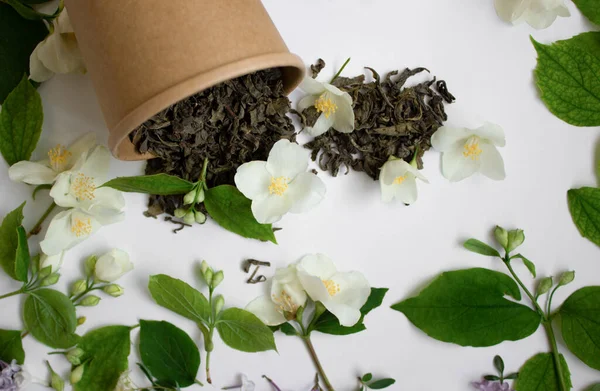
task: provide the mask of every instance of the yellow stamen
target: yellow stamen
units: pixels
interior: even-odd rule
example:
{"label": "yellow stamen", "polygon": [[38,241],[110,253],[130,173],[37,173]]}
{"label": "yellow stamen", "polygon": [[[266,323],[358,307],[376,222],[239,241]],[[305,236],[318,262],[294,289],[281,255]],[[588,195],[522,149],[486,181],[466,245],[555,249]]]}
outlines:
{"label": "yellow stamen", "polygon": [[340,290],[340,285],[331,280],[323,280],[323,282],[330,296],[335,296]]}
{"label": "yellow stamen", "polygon": [[279,196],[281,196],[285,193],[288,188],[288,186],[289,178],[281,176],[282,177],[272,177],[270,186],[268,188],[270,194],[275,194]]}
{"label": "yellow stamen", "polygon": [[481,139],[477,136],[471,136],[464,145],[463,156],[472,160],[478,160],[480,155],[482,151],[479,145]]}
{"label": "yellow stamen", "polygon": [[399,176],[394,179],[393,184],[399,185],[403,183],[405,181],[406,177],[406,175],[404,176]]}
{"label": "yellow stamen", "polygon": [[67,148],[59,144],[57,144],[54,148],[50,149],[48,153],[49,160],[52,167],[55,171],[63,171],[68,160],[72,155],[67,149]]}
{"label": "yellow stamen", "polygon": [[86,176],[83,173],[79,173],[73,181],[71,187],[71,191],[76,198],[80,201],[85,200],[91,200],[95,198],[94,191],[95,193],[96,187],[93,178]]}
{"label": "yellow stamen", "polygon": [[77,236],[77,237],[86,236],[92,233],[92,228],[91,219],[83,219],[75,218],[71,226],[71,232]]}
{"label": "yellow stamen", "polygon": [[318,112],[323,112],[326,118],[328,118],[337,111],[338,107],[332,100],[331,98],[326,98],[326,93],[323,93],[315,102],[314,106]]}
{"label": "yellow stamen", "polygon": [[283,313],[285,312],[289,313],[294,314],[298,311],[298,306],[293,302],[291,297],[286,291],[282,290],[280,296],[272,295],[273,302],[277,304],[278,310]]}

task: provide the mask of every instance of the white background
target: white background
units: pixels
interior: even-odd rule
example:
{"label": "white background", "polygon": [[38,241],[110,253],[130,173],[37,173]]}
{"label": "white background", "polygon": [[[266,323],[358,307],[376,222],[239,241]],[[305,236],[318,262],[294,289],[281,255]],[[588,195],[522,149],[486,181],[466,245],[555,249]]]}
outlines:
{"label": "white background", "polygon": [[[99,306],[78,311],[89,319],[80,332],[108,324],[136,324],[139,319],[162,319],[175,323],[199,341],[200,333],[191,322],[153,304],[146,288],[150,274],[165,273],[198,285],[194,267],[202,258],[225,271],[226,278],[220,289],[231,306],[244,306],[267,287],[246,285],[240,262],[249,257],[267,260],[281,267],[312,251],[328,254],[342,269],[363,271],[373,286],[391,288],[383,306],[367,317],[368,331],[353,336],[339,337],[314,334],[314,342],[331,380],[339,390],[356,389],[356,376],[367,372],[397,378],[396,390],[469,390],[469,382],[492,370],[493,355],[502,354],[508,371],[516,371],[530,356],[549,349],[543,330],[524,340],[487,348],[467,348],[432,340],[388,306],[415,294],[436,275],[445,270],[478,266],[502,270],[500,262],[472,254],[461,248],[461,241],[472,236],[488,240],[494,224],[523,228],[528,238],[521,251],[537,264],[539,276],[556,275],[569,268],[578,271],[574,284],[558,291],[555,301],[559,305],[575,288],[598,283],[600,264],[598,247],[579,236],[567,210],[566,191],[574,187],[594,185],[593,160],[598,128],[575,128],[554,117],[541,102],[532,79],[536,56],[528,35],[546,43],[593,29],[570,2],[571,18],[562,18],[545,31],[536,31],[525,25],[512,27],[497,19],[492,0],[352,0],[303,0],[301,6],[290,0],[265,0],[265,4],[291,50],[300,55],[308,65],[321,56],[330,64],[322,76],[329,77],[348,55],[353,57],[345,75],[358,75],[366,65],[383,72],[399,68],[425,66],[446,82],[458,101],[449,108],[450,124],[462,125],[487,120],[504,126],[508,145],[501,150],[506,163],[507,179],[499,183],[477,176],[452,185],[441,176],[439,153],[426,153],[424,174],[431,184],[420,186],[418,202],[412,206],[381,203],[378,184],[360,172],[336,178],[321,174],[329,189],[325,202],[308,214],[287,216],[279,225],[285,228],[277,234],[279,246],[239,238],[211,222],[173,235],[170,224],[144,218],[146,196],[127,195],[127,221],[107,228],[67,254],[58,289],[64,289],[82,274],[81,259],[117,247],[128,250],[137,268],[121,281],[127,292],[119,299],[105,298]],[[262,391],[270,389],[260,375],[267,374],[287,390],[308,390],[316,371],[299,339],[277,334],[278,353],[247,354],[232,350],[217,341],[212,364],[214,383],[220,387],[237,383],[239,373],[246,373]],[[66,144],[85,132],[93,131],[105,143],[108,135],[89,79],[85,76],[59,76],[41,86],[46,121],[37,154],[39,158],[56,143]],[[30,228],[51,200],[44,194],[33,203],[29,186],[9,182],[4,161],[0,162],[1,216],[28,199],[25,225]],[[46,355],[48,349],[29,337],[25,339],[28,369],[39,377],[45,377],[44,360],[49,359],[64,374],[68,373],[64,359]],[[559,345],[570,366],[575,391],[599,380],[600,375],[577,360],[559,340]],[[19,314],[22,297],[0,301],[0,328],[22,328]],[[143,163],[114,162],[111,173],[116,176],[141,174]],[[18,284],[1,275],[0,293],[18,289]],[[517,272],[533,287],[525,267],[516,265]],[[137,350],[137,332],[133,332],[132,352]],[[134,369],[137,353],[129,358]],[[136,369],[134,379],[141,380]]]}

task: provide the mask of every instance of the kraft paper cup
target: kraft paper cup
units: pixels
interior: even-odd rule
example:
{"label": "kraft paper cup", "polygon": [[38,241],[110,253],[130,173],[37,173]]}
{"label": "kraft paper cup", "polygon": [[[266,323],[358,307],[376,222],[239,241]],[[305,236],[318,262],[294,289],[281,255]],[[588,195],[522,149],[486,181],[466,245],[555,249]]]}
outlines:
{"label": "kraft paper cup", "polygon": [[152,116],[177,102],[202,90],[230,79],[261,70],[277,67],[283,70],[283,81],[286,91],[291,92],[302,80],[305,70],[302,60],[288,49],[260,0],[66,0],[67,8],[90,76],[109,131],[109,148],[116,157],[123,160],[143,160],[153,156],[137,154],[128,138],[129,133]]}

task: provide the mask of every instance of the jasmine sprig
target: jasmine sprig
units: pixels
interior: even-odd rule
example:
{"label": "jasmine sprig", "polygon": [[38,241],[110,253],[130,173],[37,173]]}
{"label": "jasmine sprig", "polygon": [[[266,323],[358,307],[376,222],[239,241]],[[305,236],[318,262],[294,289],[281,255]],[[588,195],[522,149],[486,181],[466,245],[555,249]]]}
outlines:
{"label": "jasmine sprig", "polygon": [[387,388],[395,384],[396,380],[391,378],[373,379],[372,373],[368,373],[358,378],[360,385],[359,391],[365,391],[368,389],[376,390],[383,389]]}

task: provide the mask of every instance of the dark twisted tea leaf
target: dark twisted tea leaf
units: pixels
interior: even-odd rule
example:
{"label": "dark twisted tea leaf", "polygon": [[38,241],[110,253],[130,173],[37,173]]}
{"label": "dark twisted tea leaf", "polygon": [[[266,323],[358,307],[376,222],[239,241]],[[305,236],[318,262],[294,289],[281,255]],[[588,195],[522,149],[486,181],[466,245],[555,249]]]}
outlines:
{"label": "dark twisted tea leaf", "polygon": [[[176,176],[195,183],[201,175],[204,158],[208,159],[207,183],[210,188],[220,185],[234,185],[235,170],[242,164],[254,160],[266,160],[274,143],[283,138],[295,141],[295,131],[291,120],[287,115],[290,111],[290,102],[285,94],[279,68],[258,72],[225,82],[201,92],[170,107],[147,121],[132,133],[130,137],[137,150],[141,153],[149,152],[158,157],[147,162],[146,175],[163,173]],[[153,214],[168,213],[173,214],[174,210],[182,205],[183,196],[150,196],[149,212]]]}
{"label": "dark twisted tea leaf", "polygon": [[[431,148],[430,137],[440,127],[447,118],[443,102],[452,102],[455,98],[448,92],[445,82],[433,80],[421,83],[415,86],[403,88],[408,78],[426,70],[425,68],[407,69],[401,72],[393,71],[383,78],[373,69],[367,68],[373,75],[374,81],[366,83],[363,75],[352,78],[338,77],[333,84],[351,95],[354,103],[355,121],[355,132],[347,134],[329,131],[305,145],[312,151],[312,160],[318,161],[319,167],[336,177],[342,167],[346,168],[346,174],[350,170],[363,171],[373,179],[377,179],[381,168],[391,155],[410,161],[418,146],[418,166],[422,168],[421,158],[424,152]],[[313,106],[299,113],[303,126],[313,126],[320,114]],[[315,78],[325,65],[320,59],[319,62],[311,67],[312,74]],[[436,83],[437,91],[431,87]]]}

